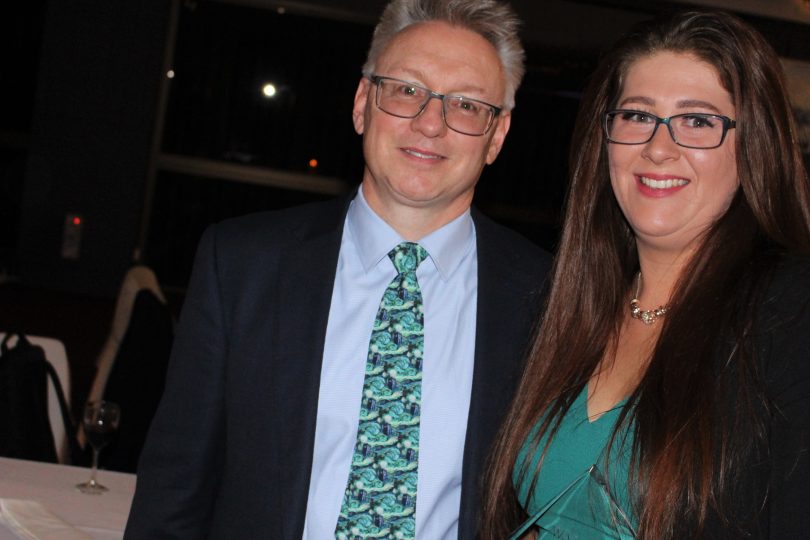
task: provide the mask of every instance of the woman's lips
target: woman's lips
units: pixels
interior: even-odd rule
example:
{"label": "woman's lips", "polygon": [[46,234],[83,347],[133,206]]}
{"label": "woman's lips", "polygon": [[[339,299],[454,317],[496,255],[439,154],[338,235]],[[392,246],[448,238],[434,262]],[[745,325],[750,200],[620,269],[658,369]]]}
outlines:
{"label": "woman's lips", "polygon": [[670,195],[678,191],[690,183],[690,181],[680,177],[657,175],[641,174],[643,175],[635,175],[639,189],[643,194],[654,197],[662,197]]}

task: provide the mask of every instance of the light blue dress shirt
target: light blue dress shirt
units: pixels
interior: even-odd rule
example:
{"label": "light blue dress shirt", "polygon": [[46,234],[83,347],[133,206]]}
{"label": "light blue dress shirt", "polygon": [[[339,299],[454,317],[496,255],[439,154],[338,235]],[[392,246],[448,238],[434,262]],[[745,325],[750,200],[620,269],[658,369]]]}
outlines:
{"label": "light blue dress shirt", "polygon": [[[416,270],[425,308],[425,335],[416,516],[416,538],[428,540],[457,539],[464,448],[473,372],[477,293],[477,254],[473,220],[468,212],[418,241],[430,255]],[[383,292],[396,273],[387,253],[404,239],[368,207],[360,189],[347,214],[341,245],[326,334],[320,384],[316,431],[304,535],[304,540],[321,540],[333,538],[349,472],[356,436],[368,346],[373,323]]]}

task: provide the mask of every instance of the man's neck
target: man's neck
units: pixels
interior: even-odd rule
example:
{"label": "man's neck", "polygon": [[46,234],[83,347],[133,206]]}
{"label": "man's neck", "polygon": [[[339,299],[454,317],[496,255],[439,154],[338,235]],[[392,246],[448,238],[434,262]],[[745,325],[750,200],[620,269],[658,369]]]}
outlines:
{"label": "man's neck", "polygon": [[385,204],[382,199],[376,197],[372,190],[365,189],[361,186],[362,193],[370,208],[405,240],[415,242],[434,232],[457,218],[470,208],[470,201],[459,201],[451,207],[444,206],[424,205]]}

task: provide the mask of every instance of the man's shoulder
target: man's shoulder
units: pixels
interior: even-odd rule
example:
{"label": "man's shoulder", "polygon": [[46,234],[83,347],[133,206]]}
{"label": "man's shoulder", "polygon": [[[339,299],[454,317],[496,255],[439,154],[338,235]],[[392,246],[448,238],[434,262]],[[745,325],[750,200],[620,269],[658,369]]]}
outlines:
{"label": "man's shoulder", "polygon": [[227,219],[213,225],[209,229],[209,234],[215,235],[218,243],[222,243],[242,245],[257,242],[279,244],[292,243],[316,235],[340,230],[344,219],[348,201],[344,196],[335,199],[310,203],[278,210],[258,212]]}
{"label": "man's shoulder", "polygon": [[543,249],[515,231],[494,221],[474,209],[472,214],[476,225],[476,234],[478,238],[479,256],[496,257],[516,270],[527,271],[533,274],[545,276],[551,264],[551,255]]}

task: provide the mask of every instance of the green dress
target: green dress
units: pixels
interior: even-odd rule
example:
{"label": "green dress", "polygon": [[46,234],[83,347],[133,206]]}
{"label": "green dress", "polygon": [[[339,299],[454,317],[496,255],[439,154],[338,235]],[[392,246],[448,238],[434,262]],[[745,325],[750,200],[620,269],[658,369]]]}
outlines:
{"label": "green dress", "polygon": [[549,448],[534,488],[531,492],[532,476],[546,442],[546,437],[542,438],[536,452],[532,454],[527,474],[522,479],[519,472],[527,459],[530,448],[529,442],[540,427],[535,427],[520,452],[513,473],[513,482],[520,503],[533,522],[524,524],[522,531],[539,528],[541,539],[633,539],[636,526],[628,495],[628,474],[632,443],[631,430],[622,429],[618,434],[609,453],[605,451],[618,418],[625,404],[624,400],[591,423],[587,415],[587,384],[577,397],[562,421]]}

